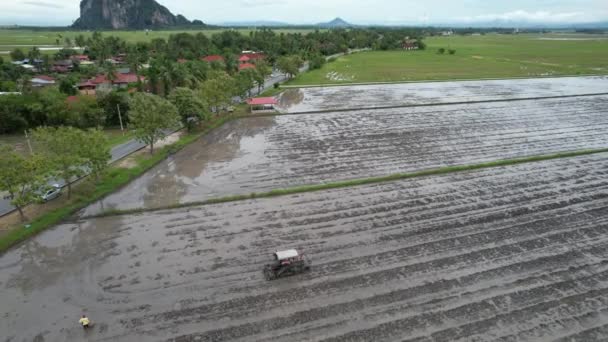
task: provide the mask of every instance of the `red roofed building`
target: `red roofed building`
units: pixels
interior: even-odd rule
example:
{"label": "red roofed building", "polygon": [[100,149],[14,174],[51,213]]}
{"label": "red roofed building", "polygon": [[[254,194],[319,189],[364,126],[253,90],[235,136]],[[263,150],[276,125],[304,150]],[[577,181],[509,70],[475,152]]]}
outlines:
{"label": "red roofed building", "polygon": [[252,113],[259,112],[264,112],[275,111],[275,107],[279,102],[273,97],[261,97],[259,98],[251,98],[246,101],[249,106]]}
{"label": "red roofed building", "polygon": [[210,63],[215,62],[225,62],[225,60],[223,56],[217,55],[211,55],[201,58],[202,60]]}
{"label": "red roofed building", "polygon": [[[80,84],[83,88],[87,87],[91,84],[95,85],[95,91],[104,90],[108,90],[113,87],[118,88],[127,88],[129,83],[137,83],[138,79],[137,75],[133,73],[115,73],[115,79],[111,81],[107,79],[107,76],[103,74],[99,75],[92,79],[86,82]],[[145,81],[145,77],[139,75],[139,79],[141,82]]]}
{"label": "red roofed building", "polygon": [[240,55],[239,61],[242,63],[254,63],[260,60],[266,59],[266,55],[262,53],[257,53],[253,52],[255,53],[244,53]]}
{"label": "red roofed building", "polygon": [[78,87],[81,94],[91,95],[95,95],[96,93],[96,84],[94,84],[91,80],[87,80],[78,84]]}
{"label": "red roofed building", "polygon": [[253,64],[249,63],[239,64],[239,71],[247,69],[254,69],[257,67]]}

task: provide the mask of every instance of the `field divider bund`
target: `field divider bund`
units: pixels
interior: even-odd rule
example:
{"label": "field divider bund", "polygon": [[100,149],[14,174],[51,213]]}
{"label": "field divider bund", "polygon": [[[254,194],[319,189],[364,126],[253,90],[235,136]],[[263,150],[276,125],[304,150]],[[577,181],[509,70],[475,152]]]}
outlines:
{"label": "field divider bund", "polygon": [[436,103],[416,104],[408,104],[384,106],[349,108],[327,109],[320,110],[293,112],[287,112],[273,113],[266,115],[255,115],[259,116],[296,115],[311,114],[324,114],[336,112],[346,112],[366,110],[376,110],[389,109],[408,108],[429,107],[442,106],[459,105],[480,104],[489,103],[512,102],[537,100],[560,99],[583,97],[604,96],[608,95],[608,92],[603,92],[599,93],[592,93],[572,95],[543,96],[541,97],[516,98],[508,99],[495,99],[471,101],[449,102]]}
{"label": "field divider bund", "polygon": [[318,88],[324,88],[356,86],[375,85],[411,84],[428,83],[438,83],[461,82],[490,81],[513,80],[528,80],[541,79],[564,78],[595,77],[606,77],[608,75],[604,73],[588,73],[584,74],[539,76],[533,77],[528,76],[498,77],[477,78],[467,79],[468,78],[460,79],[448,79],[426,80],[398,81],[380,81],[372,82],[338,83],[315,84],[293,85],[286,84],[280,85],[282,89]]}
{"label": "field divider bund", "polygon": [[608,148],[563,152],[545,155],[540,155],[494,161],[468,165],[458,165],[405,173],[398,173],[385,176],[370,177],[316,184],[299,186],[288,188],[271,190],[266,192],[227,196],[203,201],[192,202],[154,208],[140,208],[124,210],[111,210],[99,214],[80,217],[78,220],[112,216],[116,216],[168,210],[216,204],[233,202],[252,199],[277,197],[295,194],[351,187],[373,184],[390,182],[414,178],[455,173],[500,167],[565,158],[569,158],[602,153],[608,153]]}

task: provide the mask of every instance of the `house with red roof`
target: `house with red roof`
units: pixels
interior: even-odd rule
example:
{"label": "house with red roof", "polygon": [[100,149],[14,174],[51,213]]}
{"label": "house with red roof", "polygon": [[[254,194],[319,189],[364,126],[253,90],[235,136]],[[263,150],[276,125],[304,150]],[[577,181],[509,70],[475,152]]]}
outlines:
{"label": "house with red roof", "polygon": [[33,77],[30,81],[32,85],[32,87],[39,88],[48,86],[56,84],[56,82],[55,78],[45,75],[38,75]]}
{"label": "house with red roof", "polygon": [[[107,91],[113,88],[120,88],[124,89],[128,87],[129,84],[136,83],[138,82],[138,76],[133,73],[118,73],[118,72],[114,74],[114,80],[109,80],[105,74],[101,74],[89,80],[87,80],[77,85],[81,93],[91,95],[95,94],[98,91],[103,90]],[[139,75],[139,80],[144,83],[145,77]]]}
{"label": "house with red roof", "polygon": [[207,56],[200,59],[209,63],[216,62],[225,62],[225,60],[223,56],[217,55],[211,55]]}
{"label": "house with red roof", "polygon": [[91,95],[95,95],[96,93],[96,84],[95,84],[90,80],[86,80],[86,81],[79,83],[78,86],[79,92],[82,94]]}
{"label": "house with red roof", "polygon": [[248,69],[254,69],[257,67],[253,64],[249,63],[239,64],[239,71],[245,70]]}
{"label": "house with red roof", "polygon": [[257,98],[251,98],[247,99],[247,103],[250,107],[250,111],[253,113],[265,113],[272,112],[276,111],[276,106],[278,105],[278,101],[273,97],[261,97]]}
{"label": "house with red roof", "polygon": [[258,61],[266,59],[266,55],[262,53],[256,52],[248,52],[246,53],[242,53],[238,59],[241,64],[250,63],[255,63]]}

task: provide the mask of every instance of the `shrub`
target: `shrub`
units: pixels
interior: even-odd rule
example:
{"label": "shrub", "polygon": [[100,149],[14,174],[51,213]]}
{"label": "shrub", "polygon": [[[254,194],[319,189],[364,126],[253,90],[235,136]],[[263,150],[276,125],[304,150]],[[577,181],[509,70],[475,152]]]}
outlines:
{"label": "shrub", "polygon": [[450,55],[454,55],[456,52],[457,51],[453,49],[449,49],[448,51]]}
{"label": "shrub", "polygon": [[446,52],[445,48],[439,48],[437,51],[438,54],[444,54]]}

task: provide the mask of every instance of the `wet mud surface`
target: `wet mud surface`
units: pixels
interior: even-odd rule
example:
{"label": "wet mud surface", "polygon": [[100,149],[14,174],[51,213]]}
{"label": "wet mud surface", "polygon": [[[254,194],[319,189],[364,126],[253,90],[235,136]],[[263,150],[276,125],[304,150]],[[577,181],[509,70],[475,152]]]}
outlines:
{"label": "wet mud surface", "polygon": [[[87,220],[64,224],[41,234],[0,257],[0,341],[346,341],[605,341],[608,337],[608,154],[595,155],[312,193],[134,215]],[[308,273],[272,282],[265,281],[261,269],[273,250],[298,247],[312,258],[313,269]],[[85,310],[96,325],[86,334],[77,325],[78,316]]]}
{"label": "wet mud surface", "polygon": [[608,142],[608,96],[582,97],[459,105],[355,111],[243,119],[229,123],[165,161],[123,189],[84,210],[81,215],[87,216],[112,209],[156,208],[237,194],[246,194],[302,185],[415,171],[446,166],[469,164],[519,157],[585,149],[606,147]]}
{"label": "wet mud surface", "polygon": [[572,95],[608,93],[608,77],[599,76],[597,77],[575,77],[480,81],[465,81],[370,85],[304,88],[287,90],[279,99],[280,110],[284,112],[301,112],[346,109],[428,104],[512,99]]}

